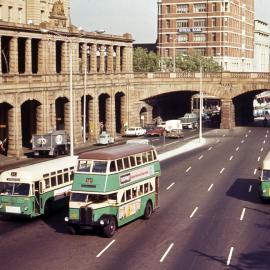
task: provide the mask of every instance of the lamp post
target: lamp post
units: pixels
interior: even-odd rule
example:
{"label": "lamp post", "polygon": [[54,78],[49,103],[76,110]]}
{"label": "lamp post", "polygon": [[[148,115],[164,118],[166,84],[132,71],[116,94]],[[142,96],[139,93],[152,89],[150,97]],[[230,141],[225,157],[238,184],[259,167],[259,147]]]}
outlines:
{"label": "lamp post", "polygon": [[200,59],[200,108],[199,115],[200,113],[199,124],[199,143],[203,142],[202,141],[202,121],[203,105],[203,99],[202,82],[202,63]]}

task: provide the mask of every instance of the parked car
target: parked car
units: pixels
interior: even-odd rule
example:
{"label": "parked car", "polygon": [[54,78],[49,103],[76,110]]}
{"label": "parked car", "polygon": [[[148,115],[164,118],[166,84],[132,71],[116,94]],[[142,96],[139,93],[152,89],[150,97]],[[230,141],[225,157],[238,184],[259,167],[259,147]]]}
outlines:
{"label": "parked car", "polygon": [[100,135],[98,139],[97,140],[97,144],[101,144],[104,145],[114,143],[114,139],[110,134],[105,131],[103,131]]}
{"label": "parked car", "polygon": [[182,130],[180,129],[173,129],[169,132],[167,132],[166,137],[171,138],[183,138],[184,136],[184,134]]}
{"label": "parked car", "polygon": [[166,132],[164,128],[162,127],[154,127],[146,131],[145,135],[148,136],[163,136],[164,132]]}
{"label": "parked car", "polygon": [[125,132],[125,136],[141,136],[145,134],[146,130],[141,127],[129,127]]}

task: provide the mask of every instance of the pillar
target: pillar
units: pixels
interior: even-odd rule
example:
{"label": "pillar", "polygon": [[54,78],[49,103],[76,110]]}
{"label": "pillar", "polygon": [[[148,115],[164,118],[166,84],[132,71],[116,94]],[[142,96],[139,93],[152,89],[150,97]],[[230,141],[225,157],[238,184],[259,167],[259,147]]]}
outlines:
{"label": "pillar", "polygon": [[221,99],[221,124],[220,128],[225,129],[231,129],[235,127],[235,115],[234,106],[232,100],[233,99]]}
{"label": "pillar", "polygon": [[118,73],[122,72],[121,71],[121,51],[120,46],[117,46],[116,49],[116,68],[115,72]]}
{"label": "pillar", "polygon": [[10,73],[13,74],[18,74],[18,38],[16,37],[12,37],[10,41],[9,47],[10,59],[9,57],[10,65]]}
{"label": "pillar", "polygon": [[100,67],[99,71],[100,73],[104,73],[105,71],[105,46],[103,45],[101,45],[100,52]]}
{"label": "pillar", "polygon": [[98,98],[99,98],[98,95],[94,95],[93,99],[91,100],[93,111],[92,109],[93,114],[90,115],[90,127],[92,128],[93,132],[90,134],[92,134],[91,138],[91,142],[96,142],[96,140],[99,136],[100,129],[99,122],[99,108],[98,103],[99,105]]}
{"label": "pillar", "polygon": [[111,97],[106,98],[106,131],[107,131],[113,136],[115,136],[115,99],[114,95],[110,96]]}
{"label": "pillar", "polygon": [[108,73],[113,73],[114,71],[114,50],[112,44],[110,47],[109,45],[107,59],[108,63],[107,70]]}
{"label": "pillar", "polygon": [[85,68],[87,72],[87,45],[85,42],[82,47],[82,64],[81,62],[82,66],[82,73],[85,73]]}
{"label": "pillar", "polygon": [[69,72],[69,45],[65,40],[62,44],[61,57],[61,68],[62,66],[61,73],[64,74],[68,74]]}
{"label": "pillar", "polygon": [[90,72],[92,73],[96,73],[97,71],[97,48],[96,44],[92,44],[90,48]]}
{"label": "pillar", "polygon": [[37,110],[36,120],[37,122],[37,134],[44,134],[45,132],[45,124],[44,111],[44,107],[43,105],[39,105],[36,110]]}
{"label": "pillar", "polygon": [[32,40],[29,38],[26,39],[25,48],[25,73],[28,74],[32,74]]}
{"label": "pillar", "polygon": [[128,52],[128,48],[126,47],[123,48],[122,63],[122,72],[126,73],[127,71],[128,73],[128,58],[127,60]]}
{"label": "pillar", "polygon": [[74,99],[75,105],[75,107],[73,113],[74,113],[73,117],[74,116],[73,126],[74,132],[74,140],[75,144],[73,145],[80,144],[83,142],[82,131],[82,123],[81,106],[81,99],[76,99],[75,101]]}
{"label": "pillar", "polygon": [[45,66],[47,65],[45,64],[49,62],[48,56],[46,52],[48,48],[49,44],[47,40],[40,40],[38,44],[38,74],[43,74],[48,72],[47,68]]}

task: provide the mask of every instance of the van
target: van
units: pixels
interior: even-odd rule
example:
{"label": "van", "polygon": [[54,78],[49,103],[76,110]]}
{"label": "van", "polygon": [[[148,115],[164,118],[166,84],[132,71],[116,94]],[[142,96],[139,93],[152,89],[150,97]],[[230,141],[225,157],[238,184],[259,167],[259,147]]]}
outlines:
{"label": "van", "polygon": [[168,120],[162,123],[160,124],[162,125],[158,125],[158,127],[162,127],[167,131],[165,132],[169,132],[173,129],[181,130],[183,129],[182,126],[181,120],[177,119],[173,120]]}

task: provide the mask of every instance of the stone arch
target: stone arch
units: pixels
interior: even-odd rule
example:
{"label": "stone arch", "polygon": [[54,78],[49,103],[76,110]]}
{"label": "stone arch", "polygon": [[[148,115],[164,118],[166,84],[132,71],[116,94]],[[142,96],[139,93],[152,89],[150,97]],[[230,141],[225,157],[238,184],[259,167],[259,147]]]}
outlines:
{"label": "stone arch", "polygon": [[124,132],[124,127],[127,126],[127,102],[126,95],[122,92],[117,92],[115,95],[115,123],[116,133],[120,133],[123,134]]}
{"label": "stone arch", "polygon": [[106,93],[103,93],[98,96],[98,109],[99,115],[100,131],[106,130],[110,130],[111,106],[111,99],[110,95]]}
{"label": "stone arch", "polygon": [[56,125],[56,130],[60,130],[64,129],[69,130],[69,125],[70,119],[69,112],[70,108],[70,104],[69,100],[65,97],[58,97],[55,101],[55,118],[56,122],[55,127]]}
{"label": "stone arch", "polygon": [[22,146],[25,147],[29,148],[31,147],[31,143],[32,135],[38,133],[38,132],[41,128],[40,129],[40,125],[42,125],[42,109],[41,104],[39,101],[35,100],[27,100],[21,104],[21,126],[22,142]]}

